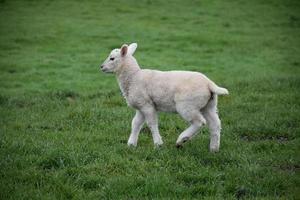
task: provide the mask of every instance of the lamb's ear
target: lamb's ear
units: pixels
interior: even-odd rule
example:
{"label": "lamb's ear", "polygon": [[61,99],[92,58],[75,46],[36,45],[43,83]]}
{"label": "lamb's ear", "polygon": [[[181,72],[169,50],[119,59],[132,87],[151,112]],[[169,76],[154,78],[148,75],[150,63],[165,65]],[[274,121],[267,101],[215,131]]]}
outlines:
{"label": "lamb's ear", "polygon": [[128,53],[129,55],[133,55],[135,52],[137,47],[137,43],[133,43],[129,45],[128,49]]}
{"label": "lamb's ear", "polygon": [[122,57],[126,56],[128,51],[128,45],[127,44],[123,44],[121,48],[120,53]]}

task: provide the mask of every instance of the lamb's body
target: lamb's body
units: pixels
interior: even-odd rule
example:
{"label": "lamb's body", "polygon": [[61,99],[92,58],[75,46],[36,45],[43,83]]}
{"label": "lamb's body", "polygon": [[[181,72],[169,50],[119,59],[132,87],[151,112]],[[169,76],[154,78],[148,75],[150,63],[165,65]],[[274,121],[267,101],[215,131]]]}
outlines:
{"label": "lamb's body", "polygon": [[199,110],[203,108],[211,97],[212,93],[209,89],[209,79],[202,74],[197,72],[177,71],[169,71],[165,72],[154,70],[140,70],[135,73],[134,74],[128,86],[128,91],[123,92],[129,106],[130,106],[136,109],[141,109],[145,106],[153,106],[157,111],[172,112],[178,112],[178,108],[183,104],[191,104]]}
{"label": "lamb's body", "polygon": [[217,95],[228,94],[227,90],[218,86],[204,75],[198,72],[178,71],[169,71],[165,72],[154,70],[141,69],[135,59],[132,55],[136,48],[136,43],[129,46],[129,53],[127,53],[128,45],[124,45],[120,50],[113,50],[110,55],[101,67],[104,72],[116,72],[118,82],[122,92],[129,106],[136,109],[136,114],[132,121],[132,130],[128,141],[128,145],[136,146],[139,133],[145,121],[146,121],[152,133],[154,144],[158,146],[163,144],[158,128],[157,111],[172,112],[177,112],[187,121],[192,125],[181,133],[177,140],[176,145],[180,146],[186,141],[192,138],[197,132],[201,126],[207,122],[211,133],[210,151],[219,151],[221,124],[217,112]]}

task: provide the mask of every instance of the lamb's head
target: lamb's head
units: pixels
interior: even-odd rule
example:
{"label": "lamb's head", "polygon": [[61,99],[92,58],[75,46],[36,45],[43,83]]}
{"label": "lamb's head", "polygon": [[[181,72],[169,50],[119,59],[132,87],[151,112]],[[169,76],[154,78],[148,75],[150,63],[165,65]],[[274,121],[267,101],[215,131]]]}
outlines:
{"label": "lamb's head", "polygon": [[108,73],[113,73],[117,71],[123,66],[124,66],[124,63],[129,61],[133,59],[135,62],[135,60],[132,55],[133,55],[137,47],[137,43],[133,43],[128,46],[127,44],[123,44],[121,48],[112,50],[108,57],[107,58],[100,67],[103,72]]}

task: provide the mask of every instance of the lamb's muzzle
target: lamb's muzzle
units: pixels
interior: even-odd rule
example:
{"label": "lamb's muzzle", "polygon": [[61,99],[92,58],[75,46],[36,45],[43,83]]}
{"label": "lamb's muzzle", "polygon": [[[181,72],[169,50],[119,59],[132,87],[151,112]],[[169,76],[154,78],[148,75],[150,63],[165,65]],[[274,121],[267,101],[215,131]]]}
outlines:
{"label": "lamb's muzzle", "polygon": [[126,100],[128,105],[136,110],[136,114],[132,121],[132,128],[128,143],[129,146],[137,146],[138,136],[145,121],[152,132],[153,139],[155,146],[159,146],[163,144],[158,128],[157,111],[171,112],[175,112],[181,115],[183,119],[189,122],[190,126],[180,134],[176,142],[176,146],[179,147],[185,142],[195,136],[198,131],[203,125],[207,124],[210,131],[210,150],[214,152],[218,151],[220,146],[220,139],[221,123],[217,111],[217,99],[218,95],[224,95],[228,94],[228,90],[218,86],[204,75],[198,72],[180,71],[169,71],[165,72],[156,70],[141,69],[133,55],[137,47],[136,43],[128,45],[124,44],[121,48],[112,50],[108,57],[101,66],[102,71],[108,73],[115,73],[121,90]]}

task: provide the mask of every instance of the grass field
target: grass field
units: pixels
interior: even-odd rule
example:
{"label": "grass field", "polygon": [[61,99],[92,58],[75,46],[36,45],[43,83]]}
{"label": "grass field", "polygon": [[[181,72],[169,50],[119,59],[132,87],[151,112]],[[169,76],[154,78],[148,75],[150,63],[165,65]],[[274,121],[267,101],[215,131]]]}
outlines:
{"label": "grass field", "polygon": [[[277,0],[214,0],[162,1],[140,0],[118,1],[114,0],[92,1],[0,0],[0,199],[193,199],[300,199],[300,169],[300,116],[300,3],[296,0],[281,1]],[[151,135],[146,126],[142,131],[137,149],[127,148],[130,126],[134,111],[127,106],[121,94],[114,76],[101,73],[99,67],[111,49],[131,42],[137,42],[139,46],[135,56],[142,67],[164,70],[184,70],[201,71],[221,86],[228,88],[231,95],[219,98],[219,110],[223,126],[220,152],[215,154],[208,152],[209,134],[206,128],[182,149],[175,149],[175,142],[180,132],[188,126],[178,115],[160,114],[160,129],[165,145],[159,149],[154,149]]]}

